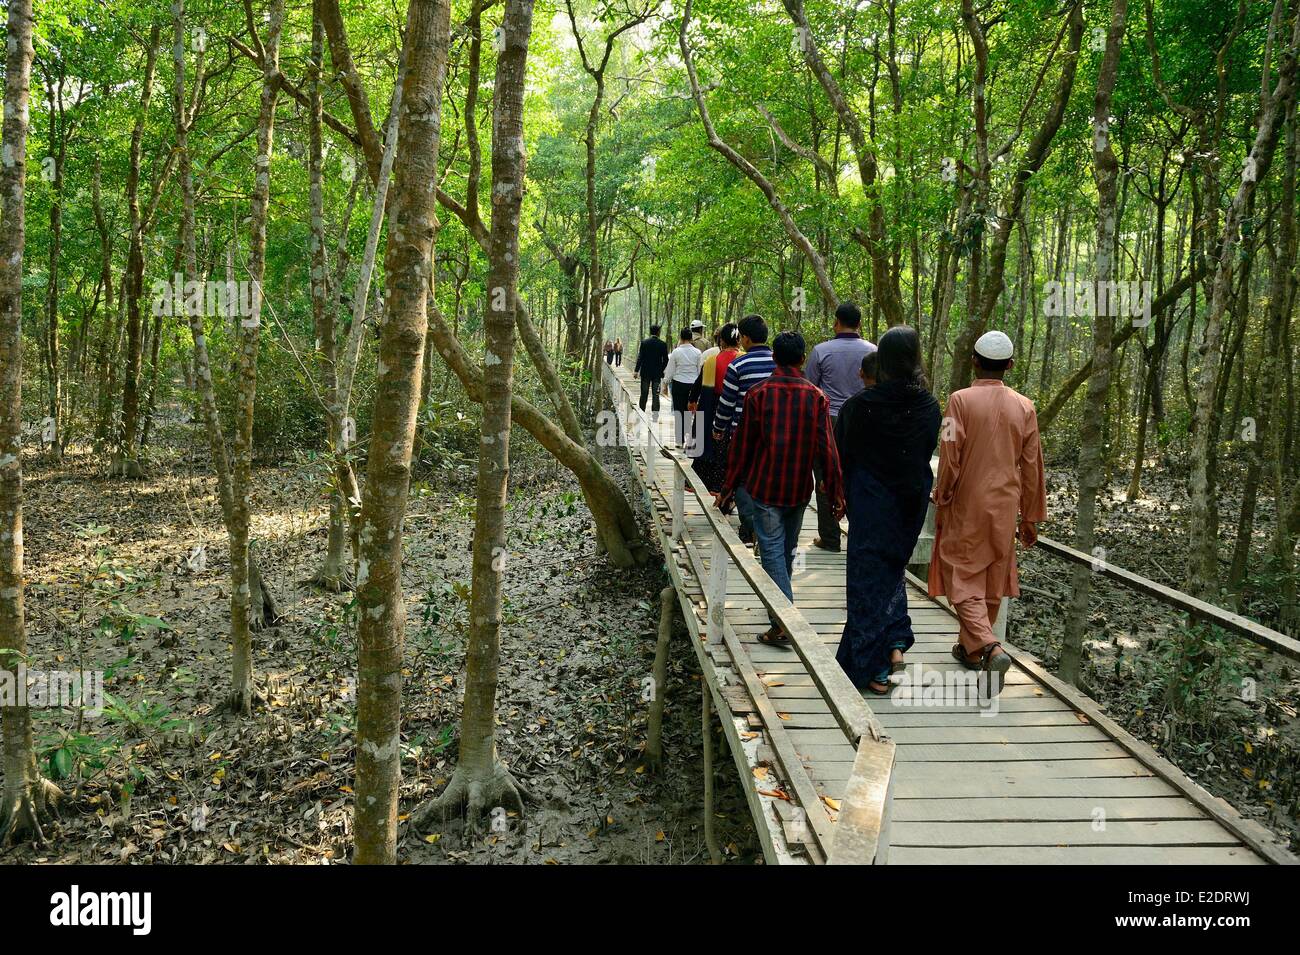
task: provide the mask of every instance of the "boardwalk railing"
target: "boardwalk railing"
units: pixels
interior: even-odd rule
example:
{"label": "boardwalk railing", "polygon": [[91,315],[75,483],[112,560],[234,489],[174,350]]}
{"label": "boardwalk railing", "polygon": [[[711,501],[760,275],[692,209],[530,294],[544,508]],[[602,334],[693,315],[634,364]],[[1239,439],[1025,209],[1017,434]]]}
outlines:
{"label": "boardwalk railing", "polygon": [[[829,862],[883,862],[888,848],[888,822],[895,749],[869,707],[807,620],[773,582],[748,546],[742,543],[728,520],[713,506],[713,497],[682,452],[663,441],[654,422],[641,410],[610,365],[601,363],[605,391],[616,413],[620,438],[647,494],[657,490],[667,502],[671,518],[668,542],[681,542],[685,530],[687,490],[698,498],[712,537],[705,593],[706,624],[701,637],[709,647],[720,649],[724,643],[733,656],[747,653],[737,641],[727,639],[725,613],[729,574],[738,572],[771,616],[790,636],[792,646],[848,741],[858,747],[858,755],[833,834],[833,847],[821,826],[811,826]],[[808,813],[819,809],[816,794],[795,792]],[[664,480],[656,462],[662,458],[671,462],[671,487]],[[780,758],[787,771],[798,759]]]}
{"label": "boardwalk railing", "polygon": [[1261,646],[1294,660],[1300,660],[1300,642],[1277,631],[1237,614],[1183,593],[1051,539],[1040,537],[1035,546],[1051,556],[1076,564],[1088,565],[1093,571],[1195,618],[1218,626],[1245,638]]}

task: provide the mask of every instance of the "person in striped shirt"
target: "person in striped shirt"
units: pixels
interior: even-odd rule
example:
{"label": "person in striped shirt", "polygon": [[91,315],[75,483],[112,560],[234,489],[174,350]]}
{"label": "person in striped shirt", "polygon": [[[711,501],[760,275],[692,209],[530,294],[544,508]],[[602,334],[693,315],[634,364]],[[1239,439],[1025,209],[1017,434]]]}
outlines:
{"label": "person in striped shirt", "polygon": [[[743,353],[731,361],[727,368],[714,417],[712,436],[714,444],[726,443],[735,435],[740,423],[746,394],[754,387],[770,377],[776,366],[772,356],[772,350],[767,344],[768,326],[760,315],[752,314],[742,319],[738,326]],[[753,520],[744,497],[736,497],[740,518],[740,537],[746,544],[754,541]]]}
{"label": "person in striped shirt", "polygon": [[728,365],[713,425],[713,439],[718,442],[734,434],[739,424],[745,396],[750,389],[768,378],[775,369],[772,350],[767,344],[768,326],[761,316],[752,313],[739,322],[740,343],[743,353]]}

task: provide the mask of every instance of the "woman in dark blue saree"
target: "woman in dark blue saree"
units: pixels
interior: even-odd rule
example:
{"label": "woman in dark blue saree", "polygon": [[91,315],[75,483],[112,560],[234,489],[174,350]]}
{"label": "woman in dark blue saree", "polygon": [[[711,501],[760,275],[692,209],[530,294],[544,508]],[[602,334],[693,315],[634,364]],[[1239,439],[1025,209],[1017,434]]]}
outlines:
{"label": "woman in dark blue saree", "polygon": [[929,463],[937,443],[941,417],[939,405],[929,391],[922,364],[919,336],[913,328],[895,325],[881,337],[875,357],[878,381],[844,403],[835,425],[844,477],[849,525],[846,568],[847,620],[836,659],[856,686],[880,696],[890,692],[889,675],[902,669],[903,654],[914,642],[906,595],[905,570],[925,520],[933,478]]}

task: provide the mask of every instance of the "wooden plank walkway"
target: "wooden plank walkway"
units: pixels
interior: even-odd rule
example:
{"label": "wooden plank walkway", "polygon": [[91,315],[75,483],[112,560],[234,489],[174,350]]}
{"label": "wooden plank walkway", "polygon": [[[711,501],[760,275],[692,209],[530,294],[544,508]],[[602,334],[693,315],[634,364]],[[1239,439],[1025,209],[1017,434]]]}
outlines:
{"label": "wooden plank walkway", "polygon": [[[949,655],[957,633],[955,617],[910,579],[908,601],[916,638],[900,688],[889,698],[868,697],[869,709],[895,747],[893,763],[864,771],[860,748],[800,652],[759,644],[756,636],[769,626],[765,600],[735,567],[726,575],[723,634],[710,637],[708,582],[720,538],[698,497],[675,474],[685,459],[662,450],[674,440],[670,404],[653,425],[635,410],[640,387],[625,368],[604,370],[609,399],[619,414],[630,455],[653,513],[667,567],[749,803],[766,859],[777,864],[823,863],[833,854],[836,818],[849,812],[864,786],[888,786],[876,855],[875,862],[931,864],[1248,864],[1296,862],[1268,832],[1208,793],[1105,716],[1092,701],[1051,677],[1033,656],[1008,644],[1015,663],[1000,694],[990,698]],[[845,621],[844,556],[812,548],[817,516],[809,506],[792,581],[798,612],[833,657]],[[637,422],[654,429],[657,441],[636,433]]]}

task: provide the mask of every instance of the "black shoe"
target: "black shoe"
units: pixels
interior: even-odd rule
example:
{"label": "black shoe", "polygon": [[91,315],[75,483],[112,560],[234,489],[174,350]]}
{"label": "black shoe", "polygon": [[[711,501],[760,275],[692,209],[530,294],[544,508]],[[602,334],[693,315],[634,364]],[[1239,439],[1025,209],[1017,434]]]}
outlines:
{"label": "black shoe", "polygon": [[832,546],[824,542],[819,538],[815,538],[812,543],[814,547],[830,552],[835,553],[840,552],[841,548],[838,544]]}
{"label": "black shoe", "polygon": [[741,541],[748,545],[753,545],[755,541],[753,530],[747,527],[741,526],[738,533]]}

